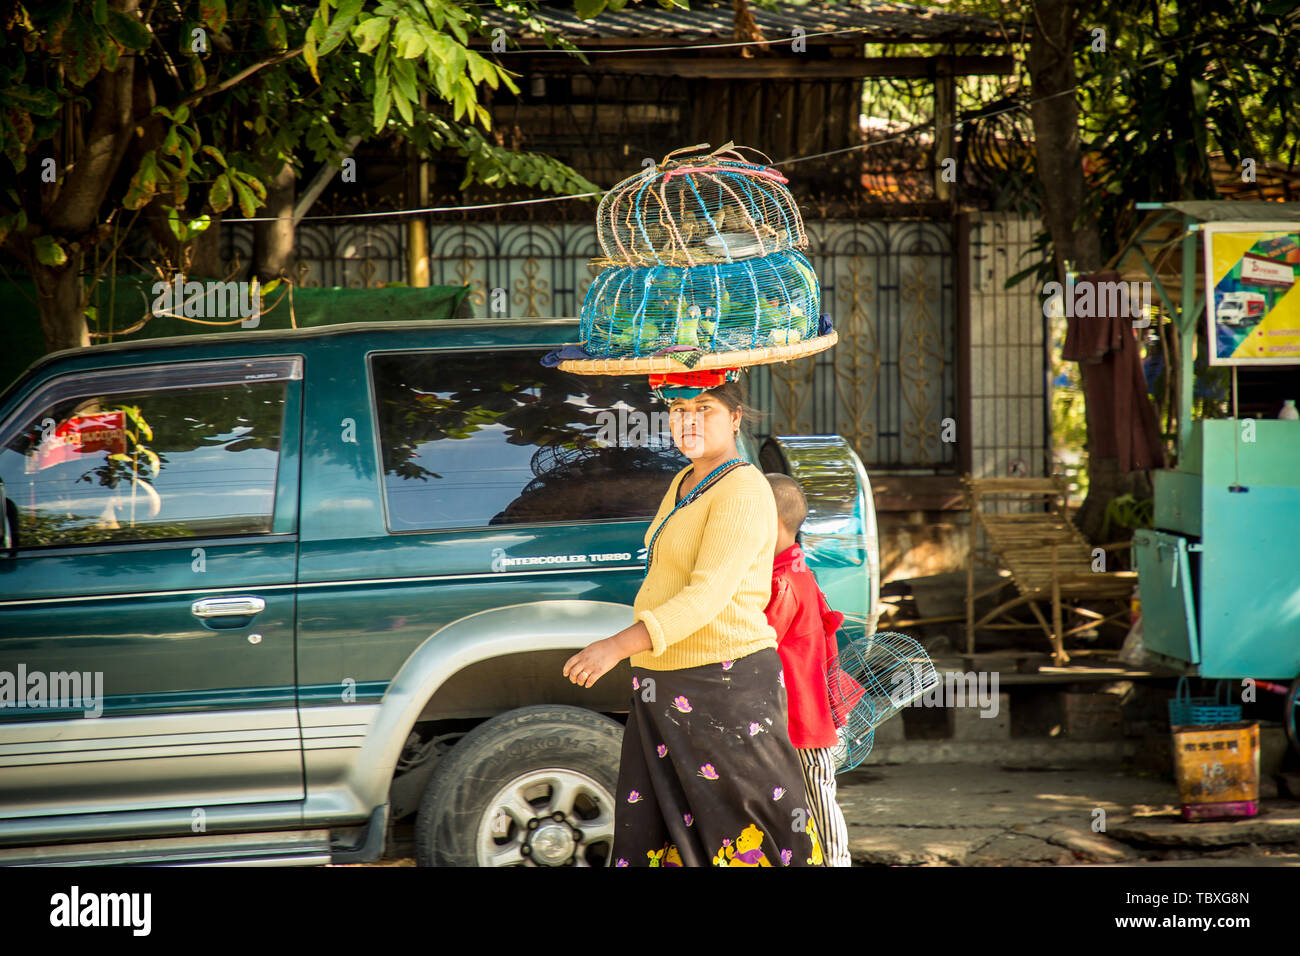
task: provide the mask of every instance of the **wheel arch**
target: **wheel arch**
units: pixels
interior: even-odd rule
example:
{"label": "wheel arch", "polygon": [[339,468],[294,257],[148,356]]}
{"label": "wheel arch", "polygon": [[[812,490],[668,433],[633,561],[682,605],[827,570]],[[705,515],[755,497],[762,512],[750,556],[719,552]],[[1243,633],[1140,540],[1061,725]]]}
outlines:
{"label": "wheel arch", "polygon": [[[465,616],[431,634],[410,656],[388,686],[368,730],[352,772],[352,788],[369,807],[384,804],[404,742],[417,722],[444,716],[473,716],[487,718],[525,704],[566,704],[601,711],[630,696],[630,685],[617,680],[625,664],[608,674],[590,691],[569,684],[559,671],[565,657],[581,647],[622,630],[634,622],[631,606],[610,602],[565,600],[532,602],[491,609]],[[532,676],[533,669],[556,663],[553,679],[542,674],[524,682],[515,678]],[[491,690],[476,701],[474,689],[486,678],[498,678]],[[529,685],[540,690],[544,699],[521,700]]]}

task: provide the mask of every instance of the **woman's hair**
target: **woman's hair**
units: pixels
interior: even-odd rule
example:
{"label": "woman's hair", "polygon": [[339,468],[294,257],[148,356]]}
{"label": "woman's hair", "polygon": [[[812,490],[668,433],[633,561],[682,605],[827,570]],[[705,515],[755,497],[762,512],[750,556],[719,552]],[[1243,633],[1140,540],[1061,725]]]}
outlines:
{"label": "woman's hair", "polygon": [[747,404],[747,392],[742,380],[734,382],[726,382],[714,388],[706,390],[703,394],[711,396],[720,401],[733,414],[738,407],[742,410],[742,425],[748,424],[752,425],[762,421],[763,417],[762,413]]}

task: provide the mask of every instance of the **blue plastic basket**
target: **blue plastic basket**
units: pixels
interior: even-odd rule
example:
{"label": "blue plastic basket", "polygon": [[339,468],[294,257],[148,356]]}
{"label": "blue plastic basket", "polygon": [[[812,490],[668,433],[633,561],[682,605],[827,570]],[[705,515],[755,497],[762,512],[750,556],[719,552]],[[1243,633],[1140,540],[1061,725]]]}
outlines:
{"label": "blue plastic basket", "polygon": [[580,334],[589,355],[606,358],[637,358],[671,350],[736,351],[792,344],[817,336],[820,311],[820,289],[809,260],[795,250],[786,251],[735,262],[688,268],[669,266],[628,267],[603,271],[589,287],[582,309]]}
{"label": "blue plastic basket", "polygon": [[[1206,725],[1236,722],[1242,720],[1242,706],[1225,703],[1230,694],[1229,684],[1221,681],[1216,685],[1216,696],[1193,697],[1186,677],[1181,677],[1176,687],[1175,697],[1168,702],[1170,727],[1179,726]],[[1220,695],[1225,701],[1220,701]]]}

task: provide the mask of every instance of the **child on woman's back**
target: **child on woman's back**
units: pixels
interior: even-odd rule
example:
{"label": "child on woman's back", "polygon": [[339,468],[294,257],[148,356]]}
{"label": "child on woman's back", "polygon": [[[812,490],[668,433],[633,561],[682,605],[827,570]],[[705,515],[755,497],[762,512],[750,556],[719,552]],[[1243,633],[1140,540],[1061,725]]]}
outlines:
{"label": "child on woman's back", "polygon": [[828,689],[828,672],[838,655],[835,634],[844,617],[829,608],[795,538],[807,514],[807,503],[797,483],[787,475],[767,474],[777,505],[778,529],[771,598],[765,614],[776,632],[787,692],[789,736],[799,756],[811,806],[811,813],[829,866],[850,866],[847,827],[836,800],[835,763],[831,752],[839,741]]}

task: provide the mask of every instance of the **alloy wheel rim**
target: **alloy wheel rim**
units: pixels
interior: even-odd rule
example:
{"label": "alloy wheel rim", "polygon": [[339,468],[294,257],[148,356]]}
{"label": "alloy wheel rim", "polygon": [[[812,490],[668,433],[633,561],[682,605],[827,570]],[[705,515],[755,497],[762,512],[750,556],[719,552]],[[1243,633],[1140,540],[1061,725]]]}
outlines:
{"label": "alloy wheel rim", "polygon": [[476,851],[478,866],[607,866],[611,863],[614,828],[612,793],[591,777],[578,771],[562,768],[549,768],[520,775],[501,787],[488,803],[481,816],[476,837]]}

